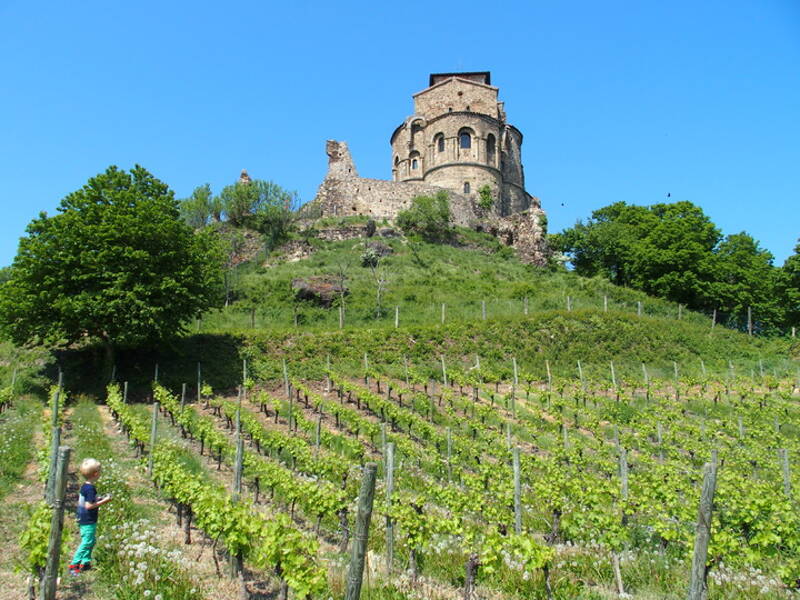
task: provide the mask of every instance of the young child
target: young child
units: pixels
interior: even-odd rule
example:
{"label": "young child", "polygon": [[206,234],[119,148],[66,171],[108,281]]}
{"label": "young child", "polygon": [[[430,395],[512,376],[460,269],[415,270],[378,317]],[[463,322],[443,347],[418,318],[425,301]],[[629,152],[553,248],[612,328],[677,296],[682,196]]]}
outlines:
{"label": "young child", "polygon": [[77,516],[81,537],[81,542],[69,567],[71,575],[77,575],[82,571],[90,569],[91,565],[91,555],[95,542],[95,535],[98,517],[98,508],[112,499],[110,495],[98,498],[94,484],[101,475],[101,466],[99,462],[91,457],[82,461],[79,470],[86,481],[80,489],[77,511]]}

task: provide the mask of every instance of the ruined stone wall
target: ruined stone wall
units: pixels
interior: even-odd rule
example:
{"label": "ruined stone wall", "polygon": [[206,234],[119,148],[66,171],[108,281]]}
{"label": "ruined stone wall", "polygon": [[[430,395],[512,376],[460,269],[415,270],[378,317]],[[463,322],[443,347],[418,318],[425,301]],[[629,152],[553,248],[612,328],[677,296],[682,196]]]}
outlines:
{"label": "ruined stone wall", "polygon": [[328,141],[326,146],[329,159],[329,171],[319,188],[315,200],[322,216],[364,216],[379,220],[393,221],[397,213],[410,207],[414,197],[422,195],[434,195],[445,190],[449,195],[452,215],[455,223],[461,226],[469,227],[473,225],[476,219],[472,201],[462,194],[458,194],[439,186],[417,183],[406,183],[364,178],[352,175],[355,171],[350,154],[345,142]]}

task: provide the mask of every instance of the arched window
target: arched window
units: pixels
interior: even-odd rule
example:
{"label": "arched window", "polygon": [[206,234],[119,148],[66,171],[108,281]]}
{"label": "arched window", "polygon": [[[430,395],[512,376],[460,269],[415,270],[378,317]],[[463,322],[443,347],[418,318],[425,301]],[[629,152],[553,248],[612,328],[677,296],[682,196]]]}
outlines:
{"label": "arched window", "polygon": [[488,134],[486,142],[487,162],[490,164],[494,164],[496,156],[496,137],[492,134]]}
{"label": "arched window", "polygon": [[413,169],[417,169],[418,167],[418,159],[414,158],[412,161],[411,168]]}
{"label": "arched window", "polygon": [[444,137],[442,133],[437,133],[434,139],[434,145],[436,146],[437,152],[444,152],[445,148],[445,142]]}
{"label": "arched window", "polygon": [[470,183],[468,182],[464,182],[463,188],[464,194],[469,194],[470,192]]}
{"label": "arched window", "polygon": [[419,152],[414,151],[409,156],[411,164],[411,170],[415,170],[419,168]]}
{"label": "arched window", "polygon": [[469,130],[462,130],[459,134],[459,147],[462,149],[471,149],[471,135]]}

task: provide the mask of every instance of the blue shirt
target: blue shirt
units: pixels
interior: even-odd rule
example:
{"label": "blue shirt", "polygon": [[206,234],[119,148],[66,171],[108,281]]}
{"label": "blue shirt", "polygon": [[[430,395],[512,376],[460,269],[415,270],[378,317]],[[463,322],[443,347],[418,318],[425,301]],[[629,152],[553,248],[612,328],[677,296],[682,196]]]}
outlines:
{"label": "blue shirt", "polygon": [[88,482],[83,484],[80,489],[77,510],[78,525],[96,524],[98,520],[98,508],[90,509],[86,509],[86,504],[96,502],[97,498],[97,492],[94,485]]}

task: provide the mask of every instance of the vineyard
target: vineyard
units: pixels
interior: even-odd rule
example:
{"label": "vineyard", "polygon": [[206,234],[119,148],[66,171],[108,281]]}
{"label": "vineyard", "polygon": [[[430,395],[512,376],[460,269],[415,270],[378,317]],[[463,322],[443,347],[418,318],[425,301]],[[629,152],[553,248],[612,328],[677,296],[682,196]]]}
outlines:
{"label": "vineyard", "polygon": [[[360,376],[328,366],[321,380],[306,380],[286,364],[282,380],[255,380],[245,367],[237,394],[217,394],[203,381],[173,391],[154,382],[150,404],[128,401],[126,383],[109,384],[102,406],[86,400],[67,402],[57,387],[51,393],[50,409],[4,391],[0,467],[13,478],[37,448],[40,483],[54,470],[52,432],[63,431],[78,460],[88,455],[106,457],[101,487],[117,497],[101,517],[106,533],[99,543],[96,580],[111,598],[344,598],[348,593],[347,573],[354,547],[366,541],[362,598],[686,598],[703,522],[701,495],[710,493],[707,546],[700,584],[710,598],[793,598],[800,585],[800,515],[794,466],[800,451],[800,391],[795,375],[765,372],[760,364],[746,378],[731,370],[726,377],[681,376],[676,365],[672,378],[653,378],[644,364],[638,378],[610,362],[608,376],[578,362],[573,377],[555,377],[547,363],[545,380],[519,366],[461,365],[373,365],[366,355]],[[53,509],[41,502],[17,532],[32,598],[40,578],[46,586],[45,563]],[[378,466],[372,516],[366,540],[359,539],[359,489],[370,464]],[[70,519],[65,519],[62,568],[78,538]],[[76,585],[67,580],[64,598]]]}

